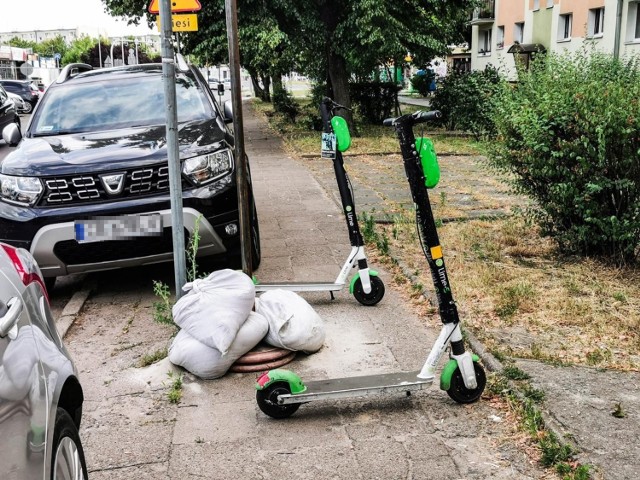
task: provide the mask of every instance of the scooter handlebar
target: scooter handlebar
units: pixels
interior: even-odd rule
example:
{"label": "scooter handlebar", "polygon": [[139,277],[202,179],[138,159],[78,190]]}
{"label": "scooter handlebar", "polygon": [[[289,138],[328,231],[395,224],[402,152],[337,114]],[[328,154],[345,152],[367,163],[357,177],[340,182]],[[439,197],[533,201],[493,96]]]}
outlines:
{"label": "scooter handlebar", "polygon": [[[429,121],[435,120],[440,118],[443,116],[439,110],[434,110],[432,111],[419,111],[414,113],[410,115],[413,124],[423,123]],[[396,118],[388,118],[383,120],[383,126],[393,126],[398,117]]]}

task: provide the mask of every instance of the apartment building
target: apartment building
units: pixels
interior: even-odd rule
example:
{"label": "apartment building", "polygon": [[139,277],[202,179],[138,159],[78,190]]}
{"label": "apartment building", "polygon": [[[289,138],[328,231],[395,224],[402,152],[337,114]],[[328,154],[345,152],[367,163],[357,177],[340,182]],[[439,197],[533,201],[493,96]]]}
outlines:
{"label": "apartment building", "polygon": [[640,0],[486,0],[473,13],[471,22],[472,31],[471,70],[482,70],[488,65],[500,67],[515,77],[515,60],[527,62],[538,51],[560,52],[567,51],[574,52],[585,46],[620,56],[640,55]]}

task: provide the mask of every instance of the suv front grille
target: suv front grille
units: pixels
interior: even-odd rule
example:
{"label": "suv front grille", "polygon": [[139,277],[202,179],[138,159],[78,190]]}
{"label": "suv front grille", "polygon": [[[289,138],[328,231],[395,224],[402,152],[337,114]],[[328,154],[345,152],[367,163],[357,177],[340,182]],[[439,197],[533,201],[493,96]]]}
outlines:
{"label": "suv front grille", "polygon": [[[91,174],[50,177],[44,179],[45,191],[39,203],[40,206],[55,206],[63,204],[95,203],[108,200],[140,196],[162,192],[169,190],[168,166],[163,164],[144,168],[132,169],[101,174]],[[183,179],[182,186],[185,189],[186,183]]]}

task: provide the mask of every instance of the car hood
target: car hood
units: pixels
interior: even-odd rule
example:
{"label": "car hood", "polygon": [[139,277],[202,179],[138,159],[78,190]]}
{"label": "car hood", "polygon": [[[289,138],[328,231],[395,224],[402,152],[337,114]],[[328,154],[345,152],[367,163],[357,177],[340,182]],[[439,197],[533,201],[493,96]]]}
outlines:
{"label": "car hood", "polygon": [[[0,170],[3,174],[25,176],[53,176],[82,173],[89,171],[93,173],[155,164],[167,160],[166,129],[165,125],[72,134],[24,138],[19,145],[0,165]],[[179,150],[181,159],[213,151],[234,143],[219,119],[209,119],[185,123],[179,126]]]}

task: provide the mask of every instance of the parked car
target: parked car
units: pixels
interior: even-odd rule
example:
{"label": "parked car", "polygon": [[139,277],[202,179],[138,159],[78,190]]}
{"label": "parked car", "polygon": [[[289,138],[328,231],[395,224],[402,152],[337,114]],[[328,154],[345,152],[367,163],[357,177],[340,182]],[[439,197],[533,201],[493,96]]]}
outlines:
{"label": "parked car", "polygon": [[7,126],[11,124],[15,124],[19,132],[20,128],[20,121],[15,104],[3,87],[0,84],[0,132]]}
{"label": "parked car", "polygon": [[7,92],[7,94],[14,104],[17,112],[20,113],[26,113],[28,109],[30,112],[30,107],[27,107],[27,103],[18,95],[10,92]]}
{"label": "parked car", "polygon": [[1,79],[0,83],[5,89],[7,91],[18,95],[25,101],[27,110],[25,113],[31,113],[31,112],[39,100],[39,90],[31,81],[11,80]]}
{"label": "parked car", "polygon": [[25,250],[0,243],[0,478],[21,479],[67,479],[80,480],[88,478],[84,454],[78,431],[80,425],[84,398],[75,367],[57,332],[49,307],[48,299],[42,275],[33,257]]}
{"label": "parked car", "polygon": [[[8,144],[20,144],[0,164],[0,241],[27,249],[34,255],[49,285],[60,275],[173,261],[173,256],[164,91],[161,64],[149,64],[93,70],[88,65],[72,64],[64,68],[59,78],[47,88],[22,139],[11,124],[2,133]],[[231,120],[230,107],[224,115],[199,70],[182,62],[177,62],[176,81],[179,147],[183,212],[186,240],[198,229],[198,255],[201,260],[213,258],[238,266],[241,258],[238,206],[232,134],[227,125]],[[261,259],[258,220],[249,178],[248,182],[253,263],[256,269]]]}

